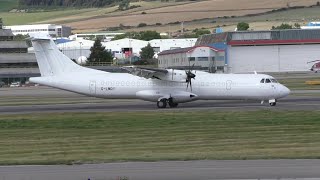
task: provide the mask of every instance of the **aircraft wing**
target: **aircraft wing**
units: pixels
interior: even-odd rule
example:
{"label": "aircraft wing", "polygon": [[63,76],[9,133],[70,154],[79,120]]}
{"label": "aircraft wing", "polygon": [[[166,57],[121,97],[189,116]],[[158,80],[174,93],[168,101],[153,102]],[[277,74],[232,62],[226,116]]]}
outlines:
{"label": "aircraft wing", "polygon": [[137,76],[142,77],[149,79],[149,78],[162,79],[161,77],[163,77],[167,75],[168,74],[168,70],[164,69],[154,68],[138,67],[134,66],[125,66],[121,68],[124,69],[128,71],[129,73]]}

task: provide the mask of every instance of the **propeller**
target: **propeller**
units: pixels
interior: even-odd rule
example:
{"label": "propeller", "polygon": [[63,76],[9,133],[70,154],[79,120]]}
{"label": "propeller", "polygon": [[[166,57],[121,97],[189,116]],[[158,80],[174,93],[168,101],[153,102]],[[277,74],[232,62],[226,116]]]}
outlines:
{"label": "propeller", "polygon": [[186,77],[187,86],[187,90],[189,86],[190,83],[190,88],[192,93],[192,79],[195,79],[196,76],[193,72],[192,74],[193,67],[194,69],[194,63],[191,68],[190,66],[190,60],[189,63],[189,69],[190,70],[186,71],[187,79]]}

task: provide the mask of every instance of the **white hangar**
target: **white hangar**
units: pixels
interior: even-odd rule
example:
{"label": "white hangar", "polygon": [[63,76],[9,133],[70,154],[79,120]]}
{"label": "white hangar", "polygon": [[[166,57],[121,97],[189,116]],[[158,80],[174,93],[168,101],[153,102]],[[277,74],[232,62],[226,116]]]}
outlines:
{"label": "white hangar", "polygon": [[226,55],[225,60],[225,72],[231,73],[254,72],[252,71],[263,72],[277,72],[308,71],[313,64],[308,62],[316,60],[320,60],[320,30],[306,30],[296,29],[294,30],[255,31],[231,32],[217,34],[205,35],[198,39],[196,45],[204,45],[222,49],[224,50]]}

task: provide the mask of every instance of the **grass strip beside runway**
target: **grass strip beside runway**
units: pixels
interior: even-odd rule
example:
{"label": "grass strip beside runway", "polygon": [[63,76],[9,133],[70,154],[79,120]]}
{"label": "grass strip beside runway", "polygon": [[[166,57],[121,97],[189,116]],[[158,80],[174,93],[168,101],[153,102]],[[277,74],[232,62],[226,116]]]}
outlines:
{"label": "grass strip beside runway", "polygon": [[320,111],[301,111],[297,112],[289,111],[254,111],[242,112],[196,111],[191,112],[167,112],[133,112],[127,113],[123,112],[103,113],[67,113],[16,115],[0,115],[0,164],[58,164],[91,163],[122,161],[147,161],[170,160],[217,159],[260,159],[283,158],[320,158]]}

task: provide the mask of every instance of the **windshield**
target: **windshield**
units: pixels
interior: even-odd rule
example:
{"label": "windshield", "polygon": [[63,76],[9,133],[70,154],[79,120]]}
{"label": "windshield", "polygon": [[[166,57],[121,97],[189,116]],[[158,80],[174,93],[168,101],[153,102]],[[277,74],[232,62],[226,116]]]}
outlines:
{"label": "windshield", "polygon": [[261,79],[260,83],[278,83],[278,81],[276,79],[272,78],[264,78],[262,79]]}

